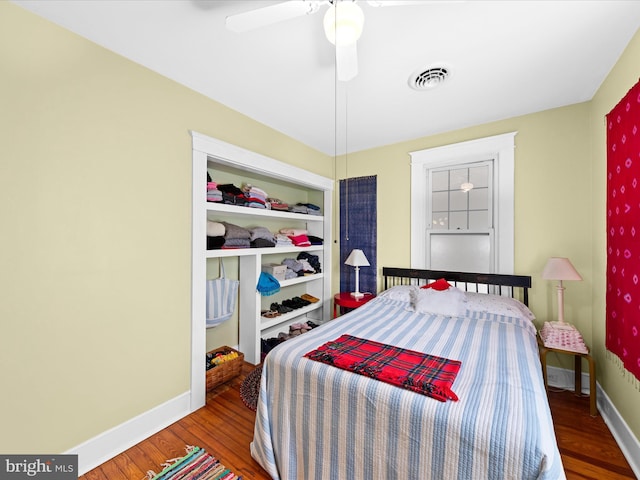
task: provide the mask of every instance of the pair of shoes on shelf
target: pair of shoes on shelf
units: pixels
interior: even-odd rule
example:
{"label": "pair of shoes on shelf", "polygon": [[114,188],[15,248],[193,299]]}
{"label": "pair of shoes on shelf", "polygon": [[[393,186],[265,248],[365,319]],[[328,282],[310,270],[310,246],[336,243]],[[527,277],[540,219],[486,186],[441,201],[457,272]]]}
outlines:
{"label": "pair of shoes on shelf", "polygon": [[279,311],[275,310],[266,310],[261,312],[261,316],[265,317],[266,318],[273,318],[281,315],[281,313]]}
{"label": "pair of shoes on shelf", "polygon": [[295,330],[302,330],[307,331],[311,330],[311,328],[306,321],[305,323],[296,323],[292,324],[290,328],[294,329]]}
{"label": "pair of shoes on shelf", "polygon": [[295,297],[289,300],[285,300],[281,303],[286,306],[294,309],[298,309],[306,306],[310,304],[311,302],[307,300],[303,300],[303,299],[299,297]]}
{"label": "pair of shoes on shelf", "polygon": [[311,328],[306,322],[304,323],[295,323],[290,326],[290,334],[294,336],[296,336],[305,333],[310,330],[311,330]]}
{"label": "pair of shoes on shelf", "polygon": [[273,303],[270,306],[271,311],[275,311],[279,313],[280,314],[284,314],[289,313],[293,311],[293,308],[290,307],[285,305],[283,301],[283,304]]}
{"label": "pair of shoes on shelf", "polygon": [[313,322],[308,320],[306,323],[311,329],[317,328],[319,325]]}
{"label": "pair of shoes on shelf", "polygon": [[305,293],[306,294],[301,295],[300,299],[301,298],[304,300],[308,301],[311,303],[315,303],[319,301],[319,299],[309,294]]}

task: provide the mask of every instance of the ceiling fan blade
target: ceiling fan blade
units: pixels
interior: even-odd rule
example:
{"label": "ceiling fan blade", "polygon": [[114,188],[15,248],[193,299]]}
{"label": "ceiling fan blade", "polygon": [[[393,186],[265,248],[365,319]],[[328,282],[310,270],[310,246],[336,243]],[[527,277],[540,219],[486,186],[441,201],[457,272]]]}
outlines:
{"label": "ceiling fan blade", "polygon": [[347,82],[354,78],[358,73],[358,63],[356,42],[347,46],[336,46],[336,63],[337,77],[339,81]]}
{"label": "ceiling fan blade", "polygon": [[323,2],[319,0],[292,0],[241,13],[228,16],[225,21],[227,28],[232,31],[240,33],[294,18],[315,13]]}

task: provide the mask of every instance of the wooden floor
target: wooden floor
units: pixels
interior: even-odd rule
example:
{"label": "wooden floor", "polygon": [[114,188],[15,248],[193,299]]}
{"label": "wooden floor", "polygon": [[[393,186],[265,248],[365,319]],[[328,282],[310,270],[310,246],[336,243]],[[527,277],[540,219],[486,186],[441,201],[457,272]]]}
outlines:
{"label": "wooden floor", "polygon": [[[239,388],[243,378],[253,367],[245,362],[242,375],[208,394],[206,406],[91,471],[79,478],[86,480],[142,480],[149,470],[160,471],[162,463],[169,459],[183,456],[185,444],[200,446],[245,480],[266,480],[270,478],[250,456],[249,447],[253,434],[254,413],[244,405],[239,395]],[[566,473],[567,479],[593,479],[601,480],[632,479],[636,478],[601,417],[589,417],[589,398],[576,396],[571,392],[549,392],[550,403],[555,425],[556,434]]]}

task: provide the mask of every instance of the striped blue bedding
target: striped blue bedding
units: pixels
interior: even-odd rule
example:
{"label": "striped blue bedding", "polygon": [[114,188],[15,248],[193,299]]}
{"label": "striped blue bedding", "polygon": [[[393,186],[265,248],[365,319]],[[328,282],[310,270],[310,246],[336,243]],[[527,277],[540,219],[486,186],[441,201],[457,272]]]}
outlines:
{"label": "striped blue bedding", "polygon": [[[465,318],[411,312],[406,302],[378,297],[358,309],[280,345],[270,352],[264,363],[251,454],[274,479],[290,480],[363,479],[414,479],[418,480],[469,479],[565,479],[542,377],[534,326],[529,320],[468,311]],[[359,375],[304,358],[304,354],[344,333],[460,361],[463,365],[452,387],[460,400],[444,402]]]}

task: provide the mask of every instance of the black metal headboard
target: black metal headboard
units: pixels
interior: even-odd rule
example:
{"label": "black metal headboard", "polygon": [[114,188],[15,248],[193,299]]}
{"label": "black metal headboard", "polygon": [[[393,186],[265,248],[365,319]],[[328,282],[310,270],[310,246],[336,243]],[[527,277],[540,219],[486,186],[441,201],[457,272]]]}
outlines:
{"label": "black metal headboard", "polygon": [[383,267],[384,286],[385,290],[397,285],[423,285],[439,279],[444,278],[462,290],[479,292],[483,290],[481,286],[491,287],[489,291],[500,295],[507,293],[512,297],[516,297],[515,291],[517,287],[522,289],[522,296],[521,301],[528,306],[528,290],[532,285],[530,276],[463,272],[442,271],[387,267]]}

